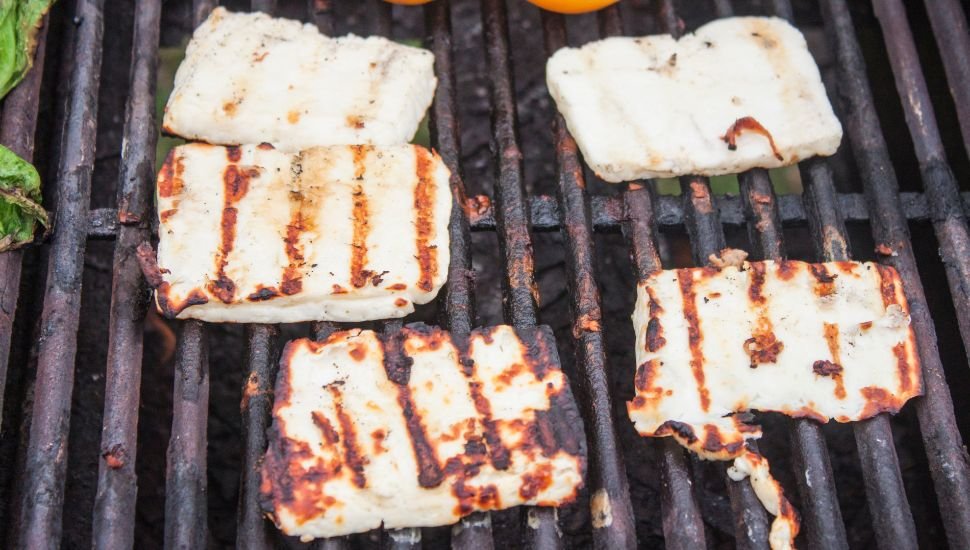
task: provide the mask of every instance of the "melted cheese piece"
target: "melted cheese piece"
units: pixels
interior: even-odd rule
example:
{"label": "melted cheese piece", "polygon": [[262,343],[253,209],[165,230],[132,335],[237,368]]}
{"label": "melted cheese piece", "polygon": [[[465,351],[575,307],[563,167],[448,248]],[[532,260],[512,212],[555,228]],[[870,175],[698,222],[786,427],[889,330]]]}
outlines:
{"label": "melted cheese piece", "polygon": [[264,508],[283,532],[307,540],[366,531],[382,525],[386,528],[448,525],[475,511],[503,509],[523,504],[555,506],[572,501],[581,485],[586,461],[582,426],[565,377],[559,369],[554,340],[548,327],[518,332],[506,325],[474,332],[463,355],[446,332],[421,325],[408,325],[399,334],[381,337],[370,331],[354,330],[336,333],[321,344],[305,339],[292,342],[285,348],[276,387],[270,446],[263,461],[261,491]]}
{"label": "melted cheese piece", "polygon": [[217,7],[195,32],[175,77],[175,86],[166,107],[163,126],[166,131],[190,139],[222,144],[270,143],[289,153],[316,146],[357,144],[394,145],[410,142],[431,101],[437,82],[433,70],[433,55],[426,50],[405,46],[383,38],[350,36],[331,38],[320,34],[314,26],[258,13],[232,13]]}
{"label": "melted cheese piece", "polygon": [[899,276],[892,268],[873,263],[839,262],[819,264],[768,261],[745,263],[740,267],[680,269],[658,272],[640,285],[633,319],[637,334],[636,396],[627,408],[638,432],[645,436],[672,436],[705,459],[736,460],[731,475],[737,480],[749,475],[759,497],[770,512],[778,516],[772,530],[772,548],[786,548],[798,531],[797,517],[768,470],[767,462],[746,443],[761,437],[760,427],[746,423],[739,413],[749,410],[774,411],[824,422],[831,418],[844,422],[869,418],[882,412],[897,412],[907,400],[920,394],[922,381],[914,334],[909,325],[908,307]]}
{"label": "melted cheese piece", "polygon": [[[740,172],[755,167],[775,168],[817,155],[832,155],[839,146],[843,132],[828,100],[816,65],[799,30],[779,18],[739,17],[714,21],[677,40],[669,35],[609,38],[577,48],[562,48],[548,60],[546,73],[549,90],[590,167],[607,182],[694,174],[715,175]],[[741,132],[732,151],[723,138],[736,122],[749,116],[771,134],[780,160],[766,136],[751,130]]]}
{"label": "melted cheese piece", "polygon": [[285,154],[268,145],[232,147],[190,144],[173,149],[158,175],[159,242],[158,261],[163,281],[156,294],[159,311],[169,317],[192,318],[213,322],[245,322],[274,323],[318,320],[355,321],[402,317],[435,297],[445,281],[450,258],[447,226],[452,206],[448,171],[438,156],[421,147],[408,145],[395,147],[339,146],[310,149],[298,154]]}

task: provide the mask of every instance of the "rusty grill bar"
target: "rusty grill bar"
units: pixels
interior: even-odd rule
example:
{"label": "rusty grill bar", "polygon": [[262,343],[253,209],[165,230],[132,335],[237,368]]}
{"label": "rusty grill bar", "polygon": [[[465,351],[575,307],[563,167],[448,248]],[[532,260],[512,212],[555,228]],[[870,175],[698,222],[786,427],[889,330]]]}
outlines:
{"label": "rusty grill bar", "polygon": [[[740,196],[715,196],[706,177],[681,177],[681,197],[659,196],[653,182],[630,182],[622,195],[596,195],[585,176],[577,147],[559,114],[551,122],[557,174],[556,196],[526,194],[505,0],[480,0],[486,64],[490,77],[493,152],[497,169],[493,206],[470,212],[463,179],[449,0],[437,0],[424,8],[427,45],[434,55],[439,86],[430,114],[431,142],[452,173],[451,263],[439,321],[461,339],[476,325],[470,231],[496,231],[503,265],[502,291],[506,321],[520,328],[539,323],[531,231],[561,231],[564,241],[576,357],[575,392],[586,422],[590,455],[587,485],[595,518],[607,501],[611,521],[593,521],[592,542],[598,548],[636,548],[636,508],[660,506],[664,540],[672,549],[706,546],[704,514],[698,503],[699,467],[671,438],[646,442],[657,450],[660,502],[633,502],[615,421],[623,422],[621,405],[611,394],[611,372],[602,329],[603,311],[596,279],[594,233],[622,233],[630,248],[634,271],[640,280],[661,268],[662,227],[686,228],[696,265],[725,247],[724,227],[746,226],[753,256],[766,259],[786,258],[783,227],[807,221],[819,261],[851,258],[846,222],[868,222],[881,261],[896,268],[903,278],[924,371],[924,396],[913,401],[947,539],[952,548],[970,548],[970,474],[908,229],[908,220],[933,222],[964,346],[970,353],[970,242],[966,220],[970,194],[961,193],[946,157],[903,3],[898,0],[873,0],[920,167],[924,193],[900,193],[866,76],[866,68],[845,0],[825,0],[821,9],[837,61],[846,132],[865,194],[837,193],[834,172],[826,158],[801,162],[802,196],[776,196],[767,171],[755,170],[739,175]],[[104,411],[92,544],[99,548],[129,548],[135,543],[136,447],[146,289],[133,252],[149,236],[156,142],[155,87],[162,8],[160,0],[136,0],[129,95],[127,100],[117,208],[89,210],[105,10],[103,0],[76,0],[66,62],[73,64],[55,188],[57,219],[50,241],[49,266],[39,329],[34,402],[24,421],[28,429],[7,525],[0,525],[11,545],[49,548],[60,545],[83,260],[87,238],[115,239]],[[206,326],[198,321],[178,322],[172,426],[167,456],[165,546],[197,548],[207,546],[207,433],[209,385]],[[271,549],[281,538],[260,512],[258,462],[265,448],[280,341],[280,327],[250,324],[246,329],[247,376],[241,393],[243,448],[237,519],[237,546]],[[917,547],[917,535],[887,414],[852,425],[874,535],[880,547]],[[809,547],[845,548],[849,545],[825,438],[818,422],[800,419],[786,421],[805,540]],[[956,1],[926,2],[966,146],[970,154],[970,54],[965,15]],[[3,102],[0,141],[22,156],[31,158],[43,71],[45,31],[41,34],[35,71]],[[7,379],[13,331],[19,293],[23,252],[0,254],[0,407]],[[737,547],[766,548],[770,520],[747,482],[735,483],[723,476],[733,513]],[[564,545],[555,509],[534,508],[523,511],[523,539],[528,547],[555,548]],[[486,548],[494,546],[490,514],[473,514],[450,530],[453,547]],[[565,17],[542,12],[546,54],[569,44]],[[331,1],[307,0],[306,19],[331,35],[337,27]],[[685,30],[673,0],[659,0],[656,11],[658,27],[677,36]],[[380,534],[383,547],[420,548],[421,529],[401,529]],[[391,36],[392,20],[388,4],[369,0],[372,34]],[[624,35],[622,12],[615,5],[598,13],[600,36]],[[192,19],[198,25],[217,3],[213,0],[193,0]],[[795,15],[788,0],[774,0],[772,13],[792,21]],[[314,542],[314,548],[348,549],[352,537]],[[319,340],[337,328],[333,323],[315,323],[309,332]],[[251,9],[276,13],[277,0],[252,0]],[[733,13],[730,0],[710,3],[719,17]],[[388,321],[383,330],[400,329],[400,321]]]}

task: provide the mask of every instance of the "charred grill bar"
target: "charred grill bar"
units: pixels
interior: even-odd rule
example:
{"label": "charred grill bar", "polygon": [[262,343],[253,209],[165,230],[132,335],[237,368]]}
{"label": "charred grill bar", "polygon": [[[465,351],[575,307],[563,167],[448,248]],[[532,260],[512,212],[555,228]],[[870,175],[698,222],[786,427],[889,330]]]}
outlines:
{"label": "charred grill bar", "polygon": [[[896,268],[904,280],[923,365],[925,396],[914,403],[947,538],[952,547],[970,547],[970,474],[908,231],[907,220],[931,220],[939,241],[964,343],[969,344],[970,239],[966,223],[968,195],[961,194],[947,161],[903,4],[897,0],[874,0],[921,170],[925,193],[899,193],[867,80],[864,62],[845,0],[827,0],[821,7],[838,63],[846,133],[866,194],[839,194],[827,159],[802,161],[803,196],[776,196],[765,170],[740,174],[740,197],[715,197],[706,178],[681,178],[682,197],[658,196],[651,182],[633,183],[619,196],[589,193],[576,145],[558,114],[552,122],[558,177],[557,196],[528,196],[524,190],[505,0],[481,0],[486,60],[491,77],[492,135],[497,167],[494,209],[468,210],[462,172],[449,1],[438,0],[425,7],[425,28],[440,84],[430,113],[432,144],[452,172],[451,262],[440,321],[460,340],[475,326],[470,231],[497,231],[504,268],[503,294],[508,322],[523,328],[539,322],[530,231],[563,231],[577,353],[576,394],[588,428],[590,459],[587,480],[595,546],[632,549],[637,543],[635,509],[660,504],[666,544],[675,549],[705,546],[705,527],[688,456],[672,439],[656,440],[661,502],[632,502],[615,422],[625,421],[611,395],[609,365],[601,327],[602,306],[595,276],[594,232],[622,232],[630,245],[634,268],[640,279],[661,268],[658,227],[685,227],[698,265],[725,246],[724,227],[746,225],[755,257],[785,258],[783,225],[807,221],[819,259],[829,261],[850,257],[846,221],[869,221],[880,260]],[[161,1],[137,0],[123,159],[118,180],[118,209],[88,210],[94,157],[104,4],[99,0],[78,0],[67,63],[74,64],[56,182],[57,213],[40,324],[34,402],[24,421],[29,427],[8,539],[11,544],[51,547],[60,544],[83,261],[86,238],[115,238],[104,412],[92,543],[99,548],[130,547],[134,542],[136,482],[135,471],[145,289],[133,251],[148,237],[156,135],[154,109]],[[179,323],[172,428],[167,459],[165,545],[203,548],[207,542],[206,458],[209,387],[205,325],[194,320]],[[254,325],[246,327],[248,371],[241,394],[243,447],[236,544],[249,548],[273,548],[279,537],[260,511],[258,462],[266,444],[280,335],[278,326]],[[887,416],[853,425],[875,537],[882,547],[915,547],[917,539]],[[802,419],[788,422],[805,541],[814,548],[846,548],[848,544],[825,439],[817,422]],[[926,2],[968,151],[970,60],[964,13],[955,1]],[[44,54],[43,33],[34,72],[4,101],[0,140],[22,156],[31,156]],[[0,254],[0,406],[6,380],[23,253]],[[728,482],[739,548],[764,548],[770,520],[746,482]],[[554,509],[532,508],[523,531],[530,547],[561,547]],[[461,549],[493,546],[489,514],[473,514],[451,530],[452,545]],[[335,33],[334,1],[306,0],[306,18],[327,34]],[[564,17],[543,12],[542,23],[548,53],[568,43]],[[421,529],[401,529],[382,534],[384,546],[410,548],[421,546]],[[658,26],[676,36],[685,31],[672,0],[659,1]],[[374,34],[390,35],[391,9],[379,0],[369,0]],[[597,15],[601,36],[623,35],[621,12],[615,5]],[[193,23],[200,23],[215,5],[213,0],[193,1]],[[774,0],[774,13],[791,20],[794,14],[787,0]],[[348,548],[347,537],[315,542],[315,548]],[[323,339],[337,328],[331,323],[314,323],[312,335]],[[273,13],[277,0],[253,0],[252,9]],[[711,0],[719,16],[731,14],[731,1]],[[384,330],[399,329],[400,322],[388,322]]]}

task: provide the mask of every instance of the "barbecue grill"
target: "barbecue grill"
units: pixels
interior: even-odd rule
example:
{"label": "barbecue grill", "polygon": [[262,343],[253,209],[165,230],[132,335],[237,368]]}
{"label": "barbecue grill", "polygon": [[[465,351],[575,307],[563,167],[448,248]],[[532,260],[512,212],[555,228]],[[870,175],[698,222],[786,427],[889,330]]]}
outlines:
{"label": "barbecue grill", "polygon": [[[821,260],[875,259],[897,268],[904,281],[924,372],[925,396],[910,403],[898,419],[882,415],[844,428],[804,419],[766,418],[765,452],[802,517],[801,547],[842,548],[875,540],[880,548],[970,547],[970,463],[958,425],[970,408],[965,392],[970,331],[970,244],[965,213],[970,204],[947,159],[970,155],[970,40],[964,11],[956,0],[905,6],[901,0],[873,0],[884,40],[866,60],[846,0],[827,0],[795,12],[788,0],[743,5],[746,13],[775,14],[801,26],[823,22],[825,36],[812,45],[828,53],[822,72],[846,133],[839,156],[800,162],[802,193],[778,195],[767,170],[738,174],[738,195],[715,194],[707,177],[680,177],[679,194],[660,194],[654,181],[607,187],[584,168],[575,142],[546,100],[546,136],[520,135],[518,116],[526,111],[512,79],[515,48],[506,0],[436,1],[422,8],[394,9],[380,2],[258,0],[229,7],[302,17],[329,34],[354,28],[392,37],[399,22],[412,32],[422,25],[440,82],[430,114],[431,143],[451,170],[456,206],[450,223],[452,260],[446,290],[423,315],[464,336],[478,323],[474,298],[497,302],[499,287],[488,285],[489,258],[499,258],[503,321],[520,327],[558,323],[564,362],[584,417],[589,453],[588,483],[579,502],[561,511],[542,507],[470,516],[452,528],[406,529],[314,542],[317,548],[445,546],[482,549],[502,544],[543,548],[577,547],[766,548],[770,519],[747,482],[729,481],[724,463],[700,463],[669,438],[645,441],[634,435],[622,405],[632,392],[632,352],[617,351],[616,341],[632,347],[628,318],[607,315],[603,295],[633,296],[633,282],[667,266],[704,263],[728,244],[742,246],[756,258]],[[157,137],[156,88],[160,35],[185,34],[214,7],[213,0],[189,2],[66,0],[52,12],[41,34],[34,71],[3,103],[0,141],[19,154],[47,168],[45,205],[56,212],[54,228],[45,246],[0,255],[0,392],[4,411],[0,449],[0,546],[14,548],[165,546],[195,548],[233,544],[210,532],[234,533],[237,547],[300,546],[280,536],[258,509],[258,462],[265,447],[280,342],[308,331],[321,339],[338,327],[326,322],[307,327],[246,325],[242,390],[227,404],[211,399],[209,352],[239,342],[240,330],[177,321],[170,404],[142,384],[142,360],[160,352],[144,340],[148,295],[135,254],[136,246],[152,237],[152,199]],[[591,16],[571,18],[544,12],[539,19],[546,55],[570,43],[568,33],[590,37],[690,30],[678,8],[709,18],[733,14],[730,0],[698,3],[628,0]],[[462,153],[460,73],[482,69],[456,65],[454,33],[476,34],[479,28],[451,28],[453,11],[479,10],[491,116],[491,187],[461,176],[484,171]],[[534,257],[563,257],[570,317],[565,324],[543,313]],[[209,439],[210,410],[235,408],[241,402],[241,442],[232,463],[207,464],[207,454],[222,445]],[[890,147],[908,134],[920,176],[900,192]],[[522,151],[546,145],[555,152],[545,186],[526,179]],[[213,507],[212,479],[238,479],[238,510],[231,519]],[[165,463],[151,454],[167,444],[139,438],[139,422],[170,426]],[[869,77],[887,58],[900,100],[878,113],[875,96],[892,95],[892,85]],[[920,59],[940,57],[950,91],[924,76]],[[908,20],[925,9],[933,35],[912,33]],[[106,99],[101,83],[121,82],[117,102]],[[616,266],[608,250],[628,250],[630,262]],[[888,125],[885,120],[901,108],[906,127]],[[934,108],[956,113],[956,122],[935,116]],[[233,366],[213,363],[213,380]],[[101,61],[130,60],[130,71]],[[96,262],[113,248],[112,266]],[[484,117],[466,117],[462,124],[485,124]],[[400,321],[379,323],[384,330],[397,330]],[[93,439],[74,434],[95,427]],[[606,330],[629,334],[608,340]]]}

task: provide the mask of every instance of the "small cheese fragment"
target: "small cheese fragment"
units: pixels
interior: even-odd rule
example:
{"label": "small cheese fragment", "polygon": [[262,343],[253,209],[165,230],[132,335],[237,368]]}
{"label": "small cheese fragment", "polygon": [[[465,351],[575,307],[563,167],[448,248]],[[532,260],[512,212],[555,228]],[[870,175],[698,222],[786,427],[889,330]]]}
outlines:
{"label": "small cheese fragment", "polygon": [[160,276],[156,294],[159,311],[168,317],[191,318],[212,322],[282,323],[321,320],[349,322],[401,317],[433,299],[446,280],[449,258],[448,223],[452,206],[448,169],[437,155],[419,146],[406,145],[393,147],[341,146],[314,148],[295,154],[280,153],[268,145],[229,147],[190,143],[173,149],[158,175],[159,242],[157,263]]}
{"label": "small cheese fragment", "polygon": [[792,261],[765,261],[726,266],[660,271],[640,284],[633,320],[637,336],[636,396],[628,405],[629,414],[641,436],[671,436],[705,459],[735,460],[732,475],[738,480],[750,474],[757,494],[776,519],[771,538],[773,548],[785,548],[785,541],[797,535],[797,517],[768,471],[767,462],[747,444],[761,436],[761,428],[746,421],[745,410],[773,411],[825,422],[832,418],[842,422],[866,419],[883,412],[897,412],[907,400],[921,393],[922,380],[914,333],[909,325],[908,306],[897,271],[877,263],[838,262],[815,264]]}
{"label": "small cheese fragment", "polygon": [[258,13],[233,13],[217,7],[194,33],[175,78],[175,85],[166,107],[163,123],[164,131],[190,139],[229,145],[268,142],[288,153],[316,146],[357,144],[396,145],[411,141],[432,99],[437,82],[433,69],[433,55],[427,50],[402,45],[381,37],[363,38],[351,35],[334,39],[320,34],[314,26]]}
{"label": "small cheese fragment", "polygon": [[566,380],[559,368],[554,339],[548,327],[524,330],[503,326],[473,332],[463,351],[444,330],[410,324],[398,333],[380,336],[372,331],[353,330],[335,333],[325,341],[298,340],[286,345],[276,385],[270,444],[263,462],[261,488],[263,507],[283,533],[308,540],[386,528],[448,525],[475,511],[504,509],[522,504],[556,506],[575,500],[586,467],[582,424]]}
{"label": "small cheese fragment", "polygon": [[549,90],[590,167],[605,181],[614,182],[692,174],[708,176],[739,172],[756,167],[773,168],[818,155],[833,155],[842,139],[842,128],[828,100],[817,67],[800,32],[781,18],[738,17],[716,20],[677,40],[669,35],[609,38],[577,48],[561,48],[548,61],[546,74]]}

